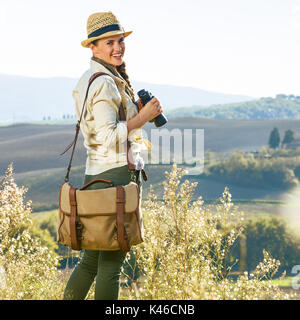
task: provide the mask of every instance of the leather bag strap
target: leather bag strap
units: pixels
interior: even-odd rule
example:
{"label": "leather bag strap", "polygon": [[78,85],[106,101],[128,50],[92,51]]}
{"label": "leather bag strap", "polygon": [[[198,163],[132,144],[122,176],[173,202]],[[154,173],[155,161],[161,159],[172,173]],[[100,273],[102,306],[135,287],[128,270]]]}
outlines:
{"label": "leather bag strap", "polygon": [[77,209],[76,192],[76,188],[72,187],[71,186],[69,193],[70,204],[71,208],[70,221],[70,230],[71,242],[71,246],[73,250],[80,250],[80,244],[77,235],[76,225],[77,215]]}
{"label": "leather bag strap", "polygon": [[80,125],[85,107],[86,101],[88,96],[88,92],[91,85],[94,80],[98,77],[102,75],[108,75],[105,73],[101,72],[97,72],[91,76],[89,80],[88,85],[81,112],[79,120],[78,120],[75,128],[76,132],[75,131],[75,136],[74,140],[70,143],[60,155],[62,155],[66,152],[73,146],[73,147],[67,170],[67,173],[64,180],[67,182],[69,181],[69,175],[73,158],[77,140],[78,138],[80,127]]}
{"label": "leather bag strap", "polygon": [[[64,180],[67,182],[69,181],[69,176],[71,168],[73,158],[76,145],[80,129],[80,125],[85,107],[86,101],[88,96],[88,92],[91,85],[94,80],[98,77],[102,75],[106,75],[110,76],[109,74],[102,72],[97,72],[92,75],[89,80],[88,85],[81,112],[79,120],[77,122],[75,129],[75,136],[74,140],[70,143],[68,145],[65,149],[60,155],[62,155],[66,152],[73,146],[72,152],[71,155],[67,169],[67,172]],[[135,166],[129,159],[128,152],[129,154],[130,143],[128,139],[127,140],[127,157],[128,165],[130,170],[135,170]],[[126,121],[126,117],[124,108],[122,102],[121,105],[119,109],[119,119],[122,121]]]}
{"label": "leather bag strap", "polygon": [[117,186],[116,189],[116,205],[117,217],[116,215],[117,223],[117,238],[121,251],[126,252],[130,251],[130,249],[127,232],[126,231],[124,223],[125,203],[125,192],[123,186]]}
{"label": "leather bag strap", "polygon": [[113,187],[113,182],[111,180],[101,179],[97,179],[93,180],[83,186],[80,190],[84,190],[91,185],[95,183],[96,183],[100,182],[105,183],[110,185],[110,187]]}

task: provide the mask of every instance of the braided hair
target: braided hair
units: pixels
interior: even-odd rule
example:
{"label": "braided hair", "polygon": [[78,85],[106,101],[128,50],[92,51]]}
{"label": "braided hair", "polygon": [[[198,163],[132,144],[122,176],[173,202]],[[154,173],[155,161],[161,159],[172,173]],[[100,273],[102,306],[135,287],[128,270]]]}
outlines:
{"label": "braided hair", "polygon": [[126,64],[124,61],[121,65],[116,67],[117,70],[123,78],[128,84],[131,89],[133,90],[133,89],[130,82],[129,77],[126,71]]}

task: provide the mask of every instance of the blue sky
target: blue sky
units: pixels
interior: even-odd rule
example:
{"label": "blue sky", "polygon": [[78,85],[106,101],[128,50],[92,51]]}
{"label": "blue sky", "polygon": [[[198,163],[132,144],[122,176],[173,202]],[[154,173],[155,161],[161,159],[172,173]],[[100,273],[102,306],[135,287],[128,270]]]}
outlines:
{"label": "blue sky", "polygon": [[60,76],[78,78],[89,67],[90,49],[81,48],[80,42],[86,38],[86,22],[89,15],[94,12],[109,11],[114,12],[125,29],[134,31],[126,40],[126,48],[125,59],[130,77],[137,81],[198,87],[205,90],[236,94],[243,94],[256,97],[271,96],[281,93],[300,95],[299,77],[300,73],[300,0],[186,0],[182,1],[158,0],[145,1],[141,0],[113,0],[107,1],[83,0],[54,0],[50,1],[24,0],[1,0],[0,5],[0,73],[22,75],[37,77],[49,77]]}

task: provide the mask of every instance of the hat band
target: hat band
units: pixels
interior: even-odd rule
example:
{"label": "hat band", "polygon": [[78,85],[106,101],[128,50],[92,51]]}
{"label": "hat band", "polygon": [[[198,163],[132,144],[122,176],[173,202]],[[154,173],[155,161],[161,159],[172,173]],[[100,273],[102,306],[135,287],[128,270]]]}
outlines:
{"label": "hat band", "polygon": [[114,24],[110,25],[100,28],[96,30],[90,34],[89,33],[88,38],[96,37],[108,32],[113,31],[119,30],[122,31],[120,26],[117,24]]}

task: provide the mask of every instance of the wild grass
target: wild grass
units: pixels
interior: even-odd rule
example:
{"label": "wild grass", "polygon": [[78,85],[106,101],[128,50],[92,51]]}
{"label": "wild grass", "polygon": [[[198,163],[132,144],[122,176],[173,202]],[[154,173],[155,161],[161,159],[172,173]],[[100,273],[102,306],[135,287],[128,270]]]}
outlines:
{"label": "wild grass", "polygon": [[[252,274],[243,274],[234,282],[228,275],[235,262],[229,260],[229,250],[242,232],[244,220],[242,212],[239,212],[232,202],[230,191],[226,187],[216,206],[216,212],[212,212],[208,207],[203,206],[203,201],[200,196],[196,201],[190,202],[197,183],[191,183],[187,180],[181,183],[181,179],[186,172],[174,165],[171,171],[166,173],[166,179],[163,183],[165,191],[163,201],[158,201],[152,189],[147,200],[144,204],[145,240],[141,245],[133,247],[131,253],[127,255],[127,263],[130,273],[123,269],[123,275],[127,280],[127,288],[121,288],[120,299],[273,299],[289,299],[294,297],[280,290],[278,285],[265,280],[271,280],[276,273],[280,264],[278,260],[272,258],[268,252],[264,251],[264,258]],[[24,203],[25,188],[17,186],[14,180],[12,167],[10,165],[0,186],[0,265],[2,269],[2,283],[0,287],[0,299],[53,300],[62,299],[63,291],[72,269],[59,270],[57,267],[60,256],[42,244],[40,239],[31,235],[32,220],[30,215],[31,211],[31,202]],[[94,284],[90,290],[86,299],[93,299]]]}
{"label": "wild grass", "polygon": [[[264,259],[257,266],[252,274],[244,273],[235,281],[230,278],[229,274],[233,266],[238,261],[229,261],[229,250],[242,232],[244,220],[243,213],[238,211],[231,200],[231,194],[226,187],[216,206],[216,214],[203,205],[203,201],[200,196],[197,201],[191,203],[194,189],[198,183],[191,183],[187,180],[180,184],[181,179],[185,172],[174,165],[171,172],[166,174],[167,180],[163,182],[165,190],[163,202],[157,202],[153,189],[149,196],[149,200],[144,204],[148,213],[145,220],[145,242],[141,245],[134,248],[134,260],[128,256],[127,262],[131,269],[130,275],[123,270],[124,275],[128,278],[129,282],[126,298],[131,299],[283,299],[290,298],[278,286],[262,280],[271,280],[277,272],[280,262],[272,257],[268,252],[264,251]],[[136,272],[141,278],[135,276]]]}

